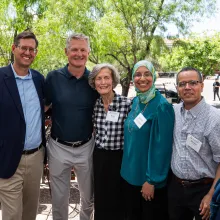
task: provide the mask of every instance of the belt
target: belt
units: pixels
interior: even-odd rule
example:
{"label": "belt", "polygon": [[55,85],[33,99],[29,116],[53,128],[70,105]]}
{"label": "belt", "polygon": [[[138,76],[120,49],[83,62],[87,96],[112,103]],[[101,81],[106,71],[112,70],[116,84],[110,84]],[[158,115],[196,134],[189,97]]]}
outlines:
{"label": "belt", "polygon": [[214,179],[212,178],[207,177],[196,180],[191,180],[181,179],[174,175],[176,181],[182,185],[184,187],[192,187],[198,185],[206,185],[212,183],[213,183]]}
{"label": "belt", "polygon": [[64,145],[69,146],[74,148],[79,147],[83,145],[88,142],[91,138],[93,136],[91,136],[87,139],[83,141],[69,142],[67,142],[63,141],[51,134],[51,136],[55,141]]}
{"label": "belt", "polygon": [[23,154],[27,155],[32,154],[41,149],[42,145],[38,146],[40,147],[34,149],[28,150],[23,150],[22,154]]}

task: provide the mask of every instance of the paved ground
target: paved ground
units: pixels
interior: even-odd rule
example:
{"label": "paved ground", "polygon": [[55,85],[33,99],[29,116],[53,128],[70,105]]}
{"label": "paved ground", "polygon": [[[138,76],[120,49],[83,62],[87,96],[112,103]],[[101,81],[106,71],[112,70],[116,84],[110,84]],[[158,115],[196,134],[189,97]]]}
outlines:
{"label": "paved ground", "polygon": [[[48,185],[46,184],[41,184],[40,207],[39,205],[39,207],[38,214],[36,220],[52,220],[51,207],[51,200]],[[70,198],[69,215],[69,220],[79,220],[78,209],[79,211],[79,193],[77,189],[77,183],[76,181],[72,181],[71,194]],[[209,79],[211,80],[205,80],[205,84],[203,92],[203,96],[205,97],[206,101],[212,105],[216,105],[216,106],[220,107],[220,101],[213,101],[213,90],[212,85],[214,81],[214,79]],[[157,81],[157,84],[166,83],[166,88],[175,88],[174,83],[175,83],[175,79],[171,79],[163,78],[164,79],[159,78]],[[135,91],[133,86],[131,86],[128,97],[134,97],[135,95]],[[116,91],[120,94],[121,90],[120,86],[116,87]],[[0,220],[2,220],[1,215],[1,209],[0,212]]]}
{"label": "paved ground", "polygon": [[[48,184],[41,184],[41,185],[40,204],[37,217],[36,220],[52,220],[51,203],[51,198],[49,190]],[[71,181],[70,199],[69,212],[69,220],[79,220],[79,194],[77,181]]]}

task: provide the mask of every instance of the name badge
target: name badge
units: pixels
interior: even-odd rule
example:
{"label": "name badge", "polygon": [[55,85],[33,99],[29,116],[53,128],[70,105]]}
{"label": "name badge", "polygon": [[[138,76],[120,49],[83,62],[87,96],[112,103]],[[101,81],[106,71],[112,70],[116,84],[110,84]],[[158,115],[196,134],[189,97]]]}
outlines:
{"label": "name badge", "polygon": [[119,112],[112,111],[108,111],[107,113],[106,120],[109,121],[113,122],[117,122],[119,118]]}
{"label": "name badge", "polygon": [[140,113],[139,114],[134,120],[135,124],[137,125],[139,129],[145,124],[147,120],[143,115],[144,114]]}
{"label": "name badge", "polygon": [[197,152],[199,152],[200,149],[202,145],[202,141],[201,143],[198,139],[194,137],[190,134],[187,136],[186,145],[190,147]]}

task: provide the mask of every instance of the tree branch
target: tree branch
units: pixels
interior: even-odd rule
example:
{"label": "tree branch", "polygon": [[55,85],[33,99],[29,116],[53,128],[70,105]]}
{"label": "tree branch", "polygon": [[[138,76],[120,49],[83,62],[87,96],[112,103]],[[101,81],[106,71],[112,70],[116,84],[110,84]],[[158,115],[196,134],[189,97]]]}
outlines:
{"label": "tree branch", "polygon": [[114,58],[117,62],[120,62],[118,63],[126,69],[130,68],[125,66],[127,65],[125,65],[113,54],[106,54],[106,56],[110,56]]}
{"label": "tree branch", "polygon": [[155,20],[154,24],[150,32],[150,38],[147,43],[146,46],[146,52],[149,52],[150,48],[150,45],[152,41],[152,37],[158,25],[159,21],[161,17],[161,12],[163,8],[164,0],[161,0],[158,10],[157,16]]}

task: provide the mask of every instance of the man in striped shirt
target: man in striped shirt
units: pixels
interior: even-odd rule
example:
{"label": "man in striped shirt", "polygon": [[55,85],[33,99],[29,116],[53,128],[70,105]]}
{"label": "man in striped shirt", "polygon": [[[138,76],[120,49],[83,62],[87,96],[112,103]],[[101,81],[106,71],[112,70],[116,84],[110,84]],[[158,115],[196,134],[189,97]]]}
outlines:
{"label": "man in striped shirt", "polygon": [[204,99],[201,95],[204,85],[202,75],[196,68],[186,67],[181,70],[177,75],[177,88],[179,95],[183,102],[174,106],[175,114],[175,119],[172,161],[171,160],[172,176],[168,188],[169,208],[170,220],[191,220],[195,217],[196,220],[205,219],[209,219],[210,213],[210,203],[214,190],[214,185],[220,177],[220,168],[219,164],[220,160],[220,143],[219,139],[220,129],[220,111],[206,103]]}

